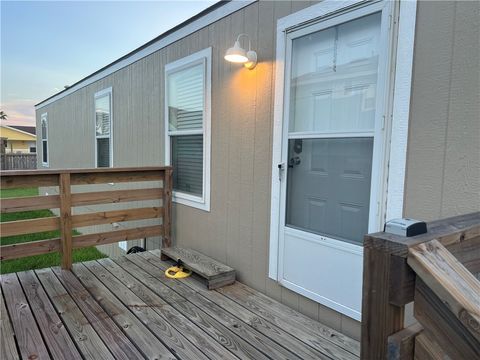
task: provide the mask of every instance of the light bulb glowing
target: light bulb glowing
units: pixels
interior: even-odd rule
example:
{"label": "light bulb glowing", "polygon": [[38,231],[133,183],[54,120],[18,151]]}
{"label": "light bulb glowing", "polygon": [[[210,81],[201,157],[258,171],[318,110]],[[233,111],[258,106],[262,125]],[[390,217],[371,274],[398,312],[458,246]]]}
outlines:
{"label": "light bulb glowing", "polygon": [[257,62],[257,57],[256,52],[250,49],[247,53],[247,51],[241,47],[239,40],[241,35],[247,36],[241,33],[235,42],[233,47],[229,48],[226,52],[224,58],[225,60],[233,63],[237,63],[244,64],[245,67],[249,69],[253,69]]}
{"label": "light bulb glowing", "polygon": [[247,57],[240,54],[229,54],[225,55],[224,59],[230,62],[237,63],[245,63],[249,60],[248,59]]}

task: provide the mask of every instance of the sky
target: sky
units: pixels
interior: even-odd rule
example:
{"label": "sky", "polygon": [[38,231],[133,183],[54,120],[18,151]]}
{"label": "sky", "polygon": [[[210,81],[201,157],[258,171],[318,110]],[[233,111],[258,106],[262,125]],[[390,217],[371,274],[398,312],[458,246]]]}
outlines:
{"label": "sky", "polygon": [[0,109],[7,114],[8,120],[4,124],[34,125],[35,104],[63,89],[65,85],[69,85],[92,73],[215,3],[207,0],[185,1],[9,1],[1,0],[0,10],[1,14],[0,79]]}

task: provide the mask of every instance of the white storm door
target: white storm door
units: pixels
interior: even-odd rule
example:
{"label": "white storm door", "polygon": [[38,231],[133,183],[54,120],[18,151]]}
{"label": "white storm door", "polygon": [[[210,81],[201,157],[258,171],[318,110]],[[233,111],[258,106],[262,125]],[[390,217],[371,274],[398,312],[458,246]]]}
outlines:
{"label": "white storm door", "polygon": [[356,17],[323,27],[321,22],[286,34],[285,104],[282,149],[282,159],[285,172],[281,186],[280,203],[279,251],[278,276],[282,285],[360,321],[363,265],[362,239],[366,233],[379,229],[377,208],[383,158],[377,154],[383,149],[382,125],[385,73],[384,58],[387,39],[382,32],[382,11]]}

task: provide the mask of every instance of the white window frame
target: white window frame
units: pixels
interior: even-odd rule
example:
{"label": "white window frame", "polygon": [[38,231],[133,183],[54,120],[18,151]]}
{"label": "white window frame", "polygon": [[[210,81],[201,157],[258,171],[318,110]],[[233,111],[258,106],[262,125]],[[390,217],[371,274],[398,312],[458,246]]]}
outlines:
{"label": "white window frame", "polygon": [[[112,87],[108,87],[95,93],[94,96],[94,110],[93,108],[94,116],[94,125],[95,147],[95,153],[94,151],[95,159],[95,167],[98,168],[97,139],[109,138],[109,164],[108,168],[113,167],[113,94]],[[110,118],[110,128],[109,135],[104,135],[98,136],[96,133],[96,100],[104,96],[109,94]]]}
{"label": "white window frame", "polygon": [[[49,167],[49,159],[50,153],[49,149],[48,132],[48,113],[43,113],[41,116],[40,138],[42,153],[41,151],[42,161],[42,166],[45,167]],[[43,143],[46,142],[47,154],[46,158],[46,162],[42,159],[44,159],[44,150]],[[46,137],[47,138],[43,139],[43,123],[45,123],[46,131]]]}
{"label": "white window frame", "polygon": [[[165,66],[165,101],[164,105],[165,109],[164,115],[165,151],[165,165],[171,165],[171,142],[170,137],[176,135],[195,135],[203,134],[203,177],[202,196],[196,196],[178,191],[173,191],[172,200],[177,203],[203,210],[209,212],[210,210],[210,173],[211,151],[211,66],[212,48],[210,47],[170,63]],[[203,125],[202,130],[180,131],[169,131],[169,124],[168,97],[168,75],[199,64],[204,64],[204,102]]]}
{"label": "white window frame", "polygon": [[276,65],[275,82],[275,96],[272,163],[270,239],[269,244],[269,278],[279,281],[279,230],[282,211],[280,202],[281,184],[278,174],[278,164],[282,164],[282,148],[285,125],[283,119],[286,95],[285,83],[287,72],[288,32],[296,28],[300,29],[304,26],[320,21],[335,24],[342,16],[344,21],[356,12],[352,19],[359,17],[362,8],[373,7],[391,6],[390,20],[388,26],[394,29],[391,41],[391,61],[388,68],[392,70],[392,76],[385,91],[385,101],[384,118],[381,131],[387,132],[384,140],[385,148],[380,150],[373,156],[384,156],[383,172],[379,174],[379,169],[372,169],[372,189],[376,186],[381,188],[376,204],[371,203],[371,220],[369,220],[369,228],[378,227],[388,219],[403,216],[404,185],[408,134],[409,112],[412,79],[416,8],[416,0],[401,1],[397,8],[385,1],[378,1],[349,0],[345,1],[326,0],[280,19],[277,23]]}

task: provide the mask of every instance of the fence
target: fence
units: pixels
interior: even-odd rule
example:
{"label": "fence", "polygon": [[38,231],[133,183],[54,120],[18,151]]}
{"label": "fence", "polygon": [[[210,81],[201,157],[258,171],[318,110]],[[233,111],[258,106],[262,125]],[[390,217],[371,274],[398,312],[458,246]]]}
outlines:
{"label": "fence", "polygon": [[[1,182],[2,189],[32,187],[59,186],[59,195],[53,195],[3,199],[1,205],[1,213],[21,211],[58,208],[60,216],[0,223],[1,237],[57,230],[60,230],[60,238],[0,246],[0,259],[4,260],[59,251],[61,255],[61,264],[63,269],[70,269],[72,264],[72,253],[73,249],[157,236],[163,236],[163,246],[168,247],[171,243],[171,223],[172,167],[145,167],[139,168],[53,170],[19,171],[7,171],[2,173]],[[73,228],[121,222],[162,218],[162,225],[145,226],[76,236],[72,234]],[[161,207],[148,207],[87,213],[85,214],[72,215],[72,208],[78,206],[118,203],[162,199]],[[89,185],[94,184],[152,182],[162,181],[162,186],[136,189],[72,193],[72,185]]]}
{"label": "fence", "polygon": [[37,169],[37,154],[1,154],[1,163],[0,165],[2,170],[16,170]]}
{"label": "fence", "polygon": [[[480,272],[480,212],[437,221],[430,223],[426,234],[408,238],[384,233],[379,233],[366,236],[364,244],[364,268],[362,324],[361,358],[365,360],[386,359],[480,359],[480,282],[477,277]],[[413,301],[414,315],[418,322],[404,329],[404,318],[405,306]]]}

